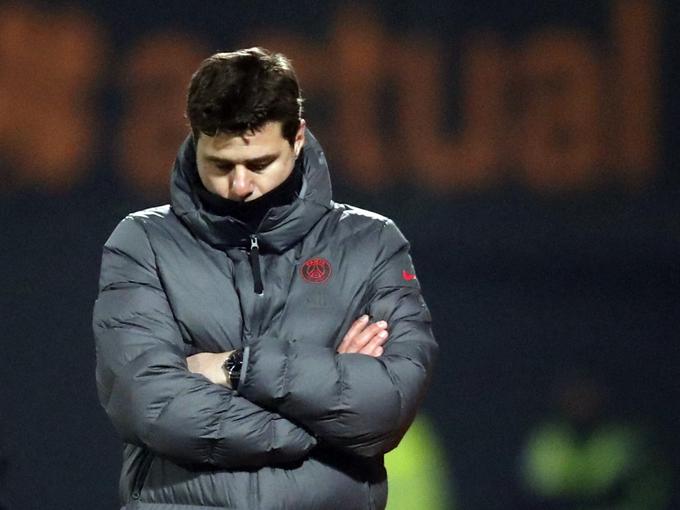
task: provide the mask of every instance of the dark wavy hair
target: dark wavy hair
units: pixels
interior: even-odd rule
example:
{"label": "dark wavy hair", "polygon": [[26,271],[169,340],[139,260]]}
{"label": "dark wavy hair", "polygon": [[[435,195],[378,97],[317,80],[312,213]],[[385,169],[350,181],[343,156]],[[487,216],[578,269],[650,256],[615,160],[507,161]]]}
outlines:
{"label": "dark wavy hair", "polygon": [[279,53],[273,53],[263,48],[256,47],[232,52],[215,54],[203,61],[192,77],[189,87],[186,114],[196,141],[201,133],[211,136],[221,133],[243,133],[261,128],[268,121],[281,121],[283,137],[292,145],[300,123],[303,102],[297,76],[288,58]]}

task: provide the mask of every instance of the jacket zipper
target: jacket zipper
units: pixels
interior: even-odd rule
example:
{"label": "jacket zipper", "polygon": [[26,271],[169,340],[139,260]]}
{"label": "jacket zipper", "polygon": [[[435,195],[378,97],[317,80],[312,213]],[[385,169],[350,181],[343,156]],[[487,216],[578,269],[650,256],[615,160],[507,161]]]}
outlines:
{"label": "jacket zipper", "polygon": [[250,246],[249,256],[254,283],[254,292],[259,295],[263,294],[263,285],[260,266],[259,249],[259,243],[256,235],[251,235],[250,238],[251,243]]}
{"label": "jacket zipper", "polygon": [[150,470],[151,464],[153,461],[153,454],[150,452],[146,452],[141,462],[134,480],[132,493],[131,494],[131,498],[135,500],[139,499],[143,488]]}

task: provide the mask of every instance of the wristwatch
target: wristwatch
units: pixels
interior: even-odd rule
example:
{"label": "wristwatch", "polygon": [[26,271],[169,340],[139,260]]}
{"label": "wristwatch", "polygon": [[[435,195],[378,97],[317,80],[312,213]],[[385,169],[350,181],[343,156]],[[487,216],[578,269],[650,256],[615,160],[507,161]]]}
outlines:
{"label": "wristwatch", "polygon": [[232,351],[223,364],[222,368],[225,373],[231,389],[237,390],[239,382],[243,360],[243,352],[241,349],[237,349]]}

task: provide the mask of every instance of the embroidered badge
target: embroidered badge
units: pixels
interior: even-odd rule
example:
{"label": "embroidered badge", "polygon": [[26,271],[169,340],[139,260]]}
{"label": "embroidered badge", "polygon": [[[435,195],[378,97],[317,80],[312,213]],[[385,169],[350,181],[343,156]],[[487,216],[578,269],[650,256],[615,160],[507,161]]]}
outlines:
{"label": "embroidered badge", "polygon": [[328,260],[324,258],[313,258],[308,260],[301,266],[300,273],[304,280],[311,283],[324,283],[330,278],[332,271],[331,266]]}
{"label": "embroidered badge", "polygon": [[402,277],[407,281],[411,281],[416,279],[416,275],[408,272],[406,270],[402,270]]}

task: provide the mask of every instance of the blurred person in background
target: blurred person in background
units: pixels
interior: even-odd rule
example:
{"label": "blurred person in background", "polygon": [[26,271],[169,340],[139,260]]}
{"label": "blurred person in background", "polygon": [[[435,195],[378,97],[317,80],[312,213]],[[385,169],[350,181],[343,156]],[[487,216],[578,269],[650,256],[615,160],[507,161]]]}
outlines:
{"label": "blurred person in background", "polygon": [[397,448],[385,455],[385,464],[388,472],[390,488],[386,510],[411,510],[416,509],[439,510],[453,510],[457,509],[449,470],[444,445],[431,420],[427,415],[420,413]]}
{"label": "blurred person in background", "polygon": [[430,319],[409,254],[409,245],[392,221],[377,214],[332,202],[329,173],[323,150],[304,124],[299,83],[290,62],[283,55],[253,48],[214,55],[201,63],[189,86],[187,113],[192,132],[179,149],[171,180],[171,204],[130,214],[120,222],[104,246],[99,289],[93,320],[97,354],[97,381],[100,400],[125,445],[119,495],[125,509],[233,508],[270,509],[384,509],[388,490],[383,455],[397,445],[411,423],[422,400],[437,348],[430,329]]}
{"label": "blurred person in background", "polygon": [[671,486],[670,469],[643,428],[623,420],[612,419],[605,416],[606,388],[595,379],[586,375],[579,374],[570,377],[568,381],[560,386],[558,393],[559,413],[537,425],[530,434],[522,454],[520,476],[523,496],[517,508],[548,510],[660,510],[668,508]]}

